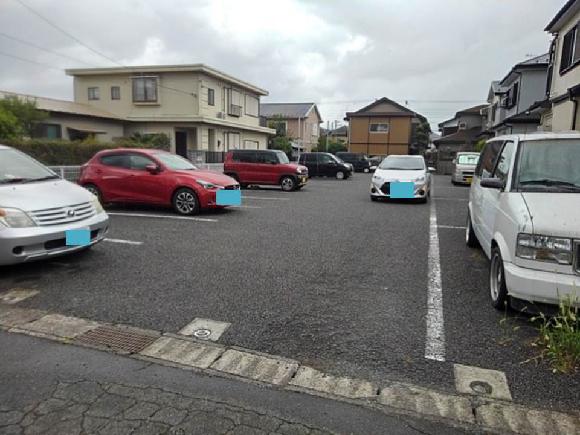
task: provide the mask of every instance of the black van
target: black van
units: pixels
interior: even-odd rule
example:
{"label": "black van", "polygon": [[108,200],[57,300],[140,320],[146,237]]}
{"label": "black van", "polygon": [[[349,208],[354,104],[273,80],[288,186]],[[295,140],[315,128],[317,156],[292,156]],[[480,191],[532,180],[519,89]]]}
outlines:
{"label": "black van", "polygon": [[343,162],[338,158],[330,153],[316,152],[310,153],[302,153],[299,158],[299,164],[303,165],[307,167],[309,176],[322,176],[335,177],[338,179],[346,179],[352,175],[351,167]]}
{"label": "black van", "polygon": [[370,171],[371,164],[368,158],[365,154],[361,153],[343,152],[337,152],[336,156],[348,163],[352,164],[355,172],[365,172],[365,173]]}

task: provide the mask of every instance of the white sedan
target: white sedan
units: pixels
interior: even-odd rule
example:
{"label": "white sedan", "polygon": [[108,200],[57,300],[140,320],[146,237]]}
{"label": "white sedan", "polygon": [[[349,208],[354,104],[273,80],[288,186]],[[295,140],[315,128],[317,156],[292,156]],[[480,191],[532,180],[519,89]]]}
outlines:
{"label": "white sedan", "polygon": [[372,201],[376,201],[381,198],[406,199],[417,199],[425,203],[430,195],[431,185],[431,174],[434,168],[427,168],[423,157],[412,155],[392,155],[385,158],[377,168],[371,180],[370,189],[370,196]]}

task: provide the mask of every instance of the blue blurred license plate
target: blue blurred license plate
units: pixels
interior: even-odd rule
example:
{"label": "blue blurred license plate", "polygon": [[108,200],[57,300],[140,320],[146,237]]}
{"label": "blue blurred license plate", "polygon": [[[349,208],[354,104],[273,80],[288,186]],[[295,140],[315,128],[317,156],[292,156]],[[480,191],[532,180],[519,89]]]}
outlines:
{"label": "blue blurred license plate", "polygon": [[414,198],[414,182],[391,182],[390,185],[390,197],[396,199],[405,199]]}
{"label": "blue blurred license plate", "polygon": [[241,205],[241,190],[218,190],[216,194],[216,204],[219,205],[225,205],[223,206],[230,205],[234,206],[237,205]]}
{"label": "blue blurred license plate", "polygon": [[73,230],[69,230],[65,231],[66,246],[86,246],[90,244],[91,238],[89,229],[77,229]]}

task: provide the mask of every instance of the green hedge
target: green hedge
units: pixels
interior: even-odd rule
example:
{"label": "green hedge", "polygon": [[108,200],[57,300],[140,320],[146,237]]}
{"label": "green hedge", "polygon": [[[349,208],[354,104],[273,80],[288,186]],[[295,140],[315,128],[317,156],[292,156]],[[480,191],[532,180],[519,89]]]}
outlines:
{"label": "green hedge", "polygon": [[59,140],[44,140],[40,139],[26,140],[9,140],[5,139],[0,141],[1,144],[9,146],[19,150],[47,165],[57,166],[78,165],[84,164],[98,152],[102,150],[113,149],[121,147],[126,148],[154,148],[167,149],[164,145],[136,142],[129,139],[124,139],[114,143],[69,141]]}

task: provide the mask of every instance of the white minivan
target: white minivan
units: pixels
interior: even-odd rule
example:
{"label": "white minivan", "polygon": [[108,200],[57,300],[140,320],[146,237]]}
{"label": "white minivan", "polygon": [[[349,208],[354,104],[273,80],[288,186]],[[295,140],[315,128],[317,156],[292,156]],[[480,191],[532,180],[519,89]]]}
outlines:
{"label": "white minivan", "polygon": [[515,135],[496,137],[486,143],[476,168],[470,192],[466,230],[466,244],[472,247],[480,245],[490,261],[489,283],[491,300],[494,307],[501,309],[511,302],[524,301],[555,304],[569,295],[577,306],[580,299],[580,133],[535,133],[526,135]]}
{"label": "white minivan", "polygon": [[0,266],[31,261],[74,252],[87,248],[103,240],[108,229],[109,219],[96,196],[79,186],[62,179],[47,167],[23,153],[0,144]]}

